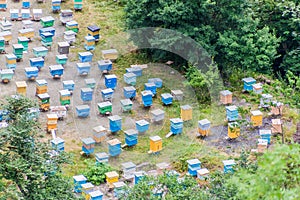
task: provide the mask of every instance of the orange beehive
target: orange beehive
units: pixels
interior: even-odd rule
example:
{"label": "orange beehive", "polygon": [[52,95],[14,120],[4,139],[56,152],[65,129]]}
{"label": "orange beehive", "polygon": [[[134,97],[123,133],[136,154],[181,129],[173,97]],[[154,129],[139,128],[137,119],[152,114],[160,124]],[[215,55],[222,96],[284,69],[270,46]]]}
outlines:
{"label": "orange beehive", "polygon": [[16,81],[17,93],[18,94],[20,94],[26,96],[26,93],[27,85],[25,81],[18,81],[17,83]]}
{"label": "orange beehive", "polygon": [[188,105],[184,105],[182,106],[181,107],[181,119],[184,121],[192,120],[192,107]]}
{"label": "orange beehive", "polygon": [[253,111],[251,111],[251,121],[254,127],[255,126],[262,126],[263,117],[263,113],[261,111],[257,110]]}
{"label": "orange beehive", "polygon": [[239,125],[235,122],[231,123],[229,123],[228,126],[228,136],[230,139],[234,139],[240,136],[240,129]]}
{"label": "orange beehive", "polygon": [[113,171],[105,173],[106,177],[106,181],[109,186],[109,187],[113,187],[113,183],[114,183],[118,182],[119,176],[119,175],[116,171]]}
{"label": "orange beehive", "polygon": [[280,119],[272,119],[272,128],[271,129],[272,133],[282,133],[282,123]]}
{"label": "orange beehive", "polygon": [[221,91],[220,94],[220,101],[221,103],[226,105],[227,104],[231,104],[232,102],[232,92],[231,92],[228,90],[223,90],[225,91]]}
{"label": "orange beehive", "polygon": [[149,153],[156,153],[162,150],[162,139],[158,136],[154,136],[150,137],[150,149]]}

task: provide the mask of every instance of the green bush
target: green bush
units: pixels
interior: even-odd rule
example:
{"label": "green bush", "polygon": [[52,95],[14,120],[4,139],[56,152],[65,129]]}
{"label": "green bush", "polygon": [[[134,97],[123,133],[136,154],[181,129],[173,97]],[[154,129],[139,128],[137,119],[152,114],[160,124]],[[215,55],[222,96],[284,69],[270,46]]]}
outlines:
{"label": "green bush", "polygon": [[106,173],[110,171],[113,171],[113,169],[110,165],[102,163],[96,165],[94,162],[89,161],[85,161],[87,164],[87,170],[82,172],[82,173],[88,180],[90,182],[95,185],[99,185],[105,182],[106,177],[105,174]]}

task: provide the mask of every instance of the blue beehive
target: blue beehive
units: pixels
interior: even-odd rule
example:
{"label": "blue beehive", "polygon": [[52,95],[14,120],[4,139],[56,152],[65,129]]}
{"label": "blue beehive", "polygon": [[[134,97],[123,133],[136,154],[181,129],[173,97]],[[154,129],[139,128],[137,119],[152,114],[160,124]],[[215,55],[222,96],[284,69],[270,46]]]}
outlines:
{"label": "blue beehive", "polygon": [[152,79],[148,79],[148,83],[154,83],[155,84],[157,88],[162,88],[163,82],[160,78],[150,78]]}
{"label": "blue beehive", "polygon": [[32,67],[36,67],[40,70],[43,66],[44,68],[44,59],[42,57],[39,57],[35,58],[30,58],[30,66]]}
{"label": "blue beehive", "polygon": [[19,9],[10,9],[10,19],[13,20],[18,20],[19,16]]}
{"label": "blue beehive", "polygon": [[51,141],[52,148],[57,151],[60,152],[60,151],[64,151],[64,145],[65,141],[62,139],[58,137],[52,140]]}
{"label": "blue beehive", "polygon": [[120,116],[116,115],[108,117],[109,121],[109,124],[111,132],[116,132],[121,130],[122,126],[122,118]]}
{"label": "blue beehive", "polygon": [[92,138],[85,138],[81,139],[82,141],[82,151],[87,155],[89,155],[94,152],[95,144],[95,140]]}
{"label": "blue beehive", "polygon": [[30,10],[28,9],[21,9],[21,16],[23,20],[28,19],[30,19]]}
{"label": "blue beehive", "polygon": [[256,80],[254,79],[255,78],[250,77],[242,79],[244,83],[244,90],[247,91],[252,91],[253,89],[253,84],[257,83],[256,82]]}
{"label": "blue beehive", "polygon": [[117,139],[114,139],[107,141],[109,150],[109,155],[113,157],[116,156],[118,156],[121,152],[121,142]]}
{"label": "blue beehive", "polygon": [[96,160],[96,164],[104,163],[108,163],[109,155],[107,153],[103,152],[99,153],[97,153],[95,154]]}
{"label": "blue beehive", "polygon": [[84,63],[85,62],[92,62],[93,54],[90,52],[80,52],[78,53],[80,62]]}
{"label": "blue beehive", "polygon": [[119,198],[126,192],[125,188],[126,184],[122,181],[118,182],[113,183],[114,189],[114,196],[118,198]]}
{"label": "blue beehive", "polygon": [[173,98],[173,96],[169,93],[164,93],[162,94],[161,95],[162,101],[164,105],[168,105],[172,104]]}
{"label": "blue beehive", "polygon": [[125,98],[130,99],[134,99],[136,95],[136,89],[132,86],[128,86],[130,87],[125,87],[123,88],[124,96]]}
{"label": "blue beehive", "polygon": [[211,122],[209,120],[205,119],[201,120],[199,120],[198,123],[198,127],[203,130],[209,130],[210,128],[210,126]]}
{"label": "blue beehive", "polygon": [[87,179],[85,176],[81,175],[76,175],[78,176],[73,176],[74,184],[74,192],[79,193],[80,193],[82,188],[81,185],[86,183]]}
{"label": "blue beehive", "polygon": [[81,97],[82,101],[92,101],[93,95],[93,90],[90,88],[82,88],[81,91]]}
{"label": "blue beehive", "polygon": [[259,132],[261,139],[264,139],[268,141],[268,144],[270,144],[271,140],[271,130],[259,130]]}
{"label": "blue beehive", "polygon": [[143,133],[147,131],[149,128],[149,122],[148,122],[145,120],[138,120],[140,121],[136,121],[136,129],[137,129],[139,133]]}
{"label": "blue beehive", "polygon": [[88,200],[102,200],[103,196],[103,193],[99,190],[95,190],[97,191],[93,191],[89,193],[90,199]]}
{"label": "blue beehive", "polygon": [[85,79],[85,82],[86,86],[92,89],[94,89],[96,86],[96,80],[93,78],[89,79]]}
{"label": "blue beehive", "polygon": [[142,76],[142,68],[137,66],[137,67],[126,68],[126,73],[132,73],[136,74],[137,77]]}
{"label": "blue beehive", "polygon": [[43,46],[47,47],[52,45],[53,39],[53,34],[49,32],[44,32],[40,34],[40,35],[42,39],[41,43],[42,43]]}
{"label": "blue beehive", "polygon": [[90,35],[86,36],[85,37],[85,42],[84,47],[87,51],[94,50],[95,48],[95,38],[92,36],[88,36]]}
{"label": "blue beehive", "polygon": [[138,142],[138,133],[137,131],[133,129],[129,129],[129,130],[124,131],[125,135],[125,142],[127,145],[128,146],[133,146],[137,144]]}
{"label": "blue beehive", "polygon": [[153,93],[151,91],[147,90],[141,92],[142,96],[142,100],[143,104],[145,107],[152,106],[153,101],[152,99]]}
{"label": "blue beehive", "polygon": [[22,8],[26,8],[26,9],[30,8],[30,2],[27,0],[23,0],[22,3]]}
{"label": "blue beehive", "polygon": [[107,73],[112,70],[112,62],[109,60],[101,60],[97,62],[99,70],[104,73]]}
{"label": "blue beehive", "polygon": [[226,112],[227,120],[230,121],[234,121],[238,119],[238,110],[237,106],[226,106]]}
{"label": "blue beehive", "polygon": [[81,63],[76,63],[78,73],[80,74],[78,75],[88,75],[90,71],[91,67],[90,63],[88,62],[85,62]]}
{"label": "blue beehive", "polygon": [[114,75],[105,75],[105,86],[108,88],[115,89],[117,85],[117,77]]}
{"label": "blue beehive", "polygon": [[6,10],[7,9],[7,5],[6,1],[2,2],[4,1],[0,2],[0,9],[2,10]]}
{"label": "blue beehive", "polygon": [[183,129],[183,120],[180,118],[172,118],[171,120],[170,118],[171,126],[170,124],[171,128],[171,132],[176,135],[177,134],[181,134]]}
{"label": "blue beehive", "polygon": [[48,49],[47,48],[42,46],[43,47],[35,47],[32,49],[35,56],[36,57],[43,57],[43,58],[47,55],[48,51]]}
{"label": "blue beehive", "polygon": [[224,169],[224,173],[233,173],[234,171],[233,166],[235,165],[235,161],[233,160],[225,160],[223,161]]}
{"label": "blue beehive", "polygon": [[144,89],[147,90],[151,91],[154,97],[155,94],[156,96],[156,85],[153,83],[145,83],[144,85]]}
{"label": "blue beehive", "polygon": [[67,81],[63,81],[63,89],[65,90],[69,90],[71,92],[74,90],[75,84],[73,80],[65,80]]}
{"label": "blue beehive", "polygon": [[106,88],[108,89],[101,90],[101,93],[103,101],[112,101],[114,90],[110,89],[112,88]]}
{"label": "blue beehive", "polygon": [[54,37],[55,35],[55,28],[51,27],[45,27],[47,28],[43,28],[39,29],[39,35],[41,36],[42,33],[48,32],[52,34]]}
{"label": "blue beehive", "polygon": [[136,75],[133,73],[127,73],[123,75],[124,81],[126,83],[133,86],[136,85]]}
{"label": "blue beehive", "polygon": [[27,78],[32,80],[36,78],[38,75],[38,73],[39,71],[37,67],[29,67],[25,68],[25,74]]}
{"label": "blue beehive", "polygon": [[143,177],[147,175],[145,171],[138,171],[134,173],[134,184],[138,184],[138,183]]}
{"label": "blue beehive", "polygon": [[78,105],[80,106],[76,106],[76,112],[78,117],[84,117],[82,118],[87,117],[88,117],[90,113],[90,107],[87,105]]}
{"label": "blue beehive", "polygon": [[4,55],[6,56],[6,66],[8,69],[12,69],[15,70],[17,65],[16,62],[17,56],[13,54],[8,54]]}
{"label": "blue beehive", "polygon": [[190,159],[192,160],[187,160],[188,166],[188,173],[192,176],[197,176],[197,170],[200,170],[201,168],[201,162],[197,159]]}
{"label": "blue beehive", "polygon": [[53,78],[60,77],[63,75],[64,69],[62,65],[53,65],[49,66],[51,76],[55,77]]}
{"label": "blue beehive", "polygon": [[60,11],[61,7],[61,0],[52,0],[52,10],[53,12],[57,12]]}

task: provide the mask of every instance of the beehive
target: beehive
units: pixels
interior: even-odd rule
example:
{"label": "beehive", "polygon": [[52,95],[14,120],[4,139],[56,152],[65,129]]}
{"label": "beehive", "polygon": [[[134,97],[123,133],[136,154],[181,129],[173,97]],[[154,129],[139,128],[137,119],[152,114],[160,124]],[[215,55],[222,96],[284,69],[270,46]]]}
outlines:
{"label": "beehive", "polygon": [[119,198],[126,192],[125,189],[126,184],[122,181],[117,182],[113,183],[114,191],[114,196],[117,198]]}
{"label": "beehive", "polygon": [[50,132],[52,130],[57,130],[57,125],[58,115],[56,114],[47,114],[47,131]]}
{"label": "beehive", "polygon": [[13,54],[17,57],[17,61],[23,58],[23,52],[24,46],[21,44],[14,44],[12,45],[13,47]]}
{"label": "beehive", "polygon": [[0,27],[2,31],[11,31],[12,27],[12,23],[8,21],[1,21],[0,23]]}
{"label": "beehive", "polygon": [[56,63],[62,65],[63,66],[67,63],[68,57],[64,54],[60,55],[56,55]]}
{"label": "beehive", "polygon": [[187,121],[192,120],[192,107],[188,105],[182,105],[184,106],[180,106],[181,110],[181,118],[183,121]]}
{"label": "beehive", "polygon": [[22,20],[30,19],[31,15],[30,17],[30,10],[28,9],[21,9],[21,14]]}
{"label": "beehive", "polygon": [[116,75],[105,75],[105,86],[108,88],[115,89],[117,85],[117,79]]}
{"label": "beehive", "polygon": [[132,109],[133,102],[129,99],[124,99],[120,100],[120,102],[122,107],[122,111],[125,112],[133,110]]}
{"label": "beehive", "polygon": [[19,9],[10,9],[10,17],[11,21],[18,20],[19,16]]}
{"label": "beehive", "polygon": [[57,43],[58,47],[58,53],[61,54],[69,54],[69,52],[70,44],[67,42],[59,42]]}
{"label": "beehive", "polygon": [[106,102],[98,103],[98,110],[101,115],[110,114],[112,111],[112,103],[108,101]]}
{"label": "beehive", "polygon": [[50,97],[48,93],[44,93],[36,95],[38,96],[41,110],[48,111],[50,107]]}
{"label": "beehive", "polygon": [[123,90],[124,97],[128,99],[134,99],[136,96],[136,89],[132,86],[128,86],[130,87],[124,87]]}
{"label": "beehive", "polygon": [[267,130],[263,129],[264,130],[259,130],[259,134],[262,140],[263,139],[264,139],[268,141],[268,144],[272,143],[271,142],[271,130]]}
{"label": "beehive", "polygon": [[117,115],[112,115],[114,116],[110,116],[108,117],[109,121],[110,131],[114,133],[115,132],[120,131],[122,128],[122,119],[121,117]]}
{"label": "beehive", "polygon": [[271,113],[274,115],[282,115],[283,111],[283,103],[275,101],[273,101],[272,104],[271,109]]}
{"label": "beehive", "polygon": [[64,33],[64,40],[70,44],[72,45],[72,44],[76,42],[76,33],[74,31],[70,30],[66,31]]}
{"label": "beehive", "polygon": [[134,178],[134,174],[136,170],[136,165],[132,162],[125,162],[127,163],[122,163],[121,166],[122,166],[123,176],[125,179],[126,180],[132,180]]}
{"label": "beehive", "polygon": [[85,36],[84,40],[85,39],[84,47],[87,51],[94,50],[95,48],[95,38],[92,36]]}
{"label": "beehive", "polygon": [[101,93],[103,101],[112,101],[113,96],[114,92],[114,90],[110,88],[105,89],[101,90]]}
{"label": "beehive", "polygon": [[198,133],[202,136],[208,136],[210,129],[211,122],[209,120],[205,119],[198,121]]}
{"label": "beehive", "polygon": [[71,21],[66,22],[66,31],[71,30],[75,32],[76,33],[80,32],[79,31],[79,27],[77,22],[73,20]]}
{"label": "beehive", "polygon": [[59,78],[63,75],[64,71],[64,67],[61,65],[51,65],[50,67],[49,65],[49,70],[52,77],[55,78]]}
{"label": "beehive", "polygon": [[65,80],[67,81],[63,81],[63,89],[69,90],[71,92],[74,90],[75,84],[73,80]]}
{"label": "beehive", "polygon": [[23,28],[28,29],[29,28],[33,28],[33,22],[30,20],[24,20],[23,22],[22,20]]}
{"label": "beehive", "polygon": [[209,170],[207,168],[204,168],[197,170],[197,178],[201,180],[205,180],[209,175]]}
{"label": "beehive", "polygon": [[32,9],[33,16],[33,20],[35,21],[39,21],[41,19],[42,15],[42,9]]}
{"label": "beehive", "polygon": [[44,58],[47,54],[48,53],[48,49],[46,47],[40,46],[42,47],[35,47],[32,49],[35,56],[36,57],[40,57]]}
{"label": "beehive", "polygon": [[118,156],[121,152],[121,142],[117,139],[114,139],[107,141],[109,150],[109,155],[113,157],[116,156]]}
{"label": "beehive", "polygon": [[247,91],[252,91],[253,89],[253,84],[257,83],[256,82],[256,80],[251,77],[247,77],[249,78],[245,78],[241,80],[244,82],[244,90]]}
{"label": "beehive", "polygon": [[43,32],[45,33],[41,33],[42,42],[41,40],[42,45],[46,47],[50,47],[52,45],[53,41],[53,34],[49,32]]}
{"label": "beehive", "polygon": [[169,93],[165,93],[161,94],[162,103],[165,105],[171,105],[173,101],[173,96]]}
{"label": "beehive", "polygon": [[83,63],[76,63],[77,70],[79,75],[88,75],[90,71],[91,67],[90,63],[89,62],[85,62]]}
{"label": "beehive", "polygon": [[30,58],[30,66],[33,67],[37,67],[40,71],[43,66],[44,68],[44,59],[42,57],[38,57],[36,58]]}
{"label": "beehive", "polygon": [[74,8],[75,11],[81,11],[83,7],[83,0],[73,0]]}
{"label": "beehive", "polygon": [[273,96],[269,94],[262,94],[262,97],[260,99],[260,106],[263,108],[268,108],[270,105],[272,101]]}
{"label": "beehive", "polygon": [[148,174],[144,171],[138,171],[134,173],[134,184],[138,184],[138,183],[141,179],[147,175]]}
{"label": "beehive", "polygon": [[21,37],[27,37],[30,41],[33,37],[34,38],[35,35],[33,34],[35,33],[33,28],[27,28],[25,29],[20,29],[18,32],[18,36]]}
{"label": "beehive", "polygon": [[157,153],[162,150],[162,139],[158,136],[154,136],[150,137],[150,149],[149,153]]}
{"label": "beehive", "polygon": [[89,116],[90,112],[90,107],[87,105],[80,105],[76,106],[76,112],[78,117],[80,117],[84,118]]}
{"label": "beehive", "polygon": [[226,116],[228,121],[231,122],[229,121],[234,121],[238,119],[238,110],[237,106],[226,106]]}
{"label": "beehive", "polygon": [[12,33],[9,31],[3,31],[1,32],[0,33],[0,37],[3,37],[5,41],[6,44],[8,44],[11,39],[12,41]]}
{"label": "beehive", "polygon": [[26,96],[27,85],[25,81],[17,81],[16,84],[17,90],[17,94],[20,94]]}
{"label": "beehive", "polygon": [[263,113],[261,111],[257,110],[253,111],[251,111],[251,121],[254,127],[255,126],[262,126],[263,117]]}
{"label": "beehive", "polygon": [[4,53],[5,51],[5,41],[4,37],[0,36],[0,53]]}
{"label": "beehive", "polygon": [[54,18],[51,16],[45,16],[47,17],[43,17],[39,20],[41,21],[41,25],[44,27],[50,27],[54,25]]}
{"label": "beehive", "polygon": [[125,137],[125,141],[126,145],[130,147],[131,146],[133,146],[137,144],[138,142],[138,133],[137,131],[133,129],[129,129],[129,130],[124,131]]}
{"label": "beehive", "polygon": [[96,190],[91,192],[90,191],[88,200],[102,200],[103,196],[103,194],[100,190]]}
{"label": "beehive", "polygon": [[235,161],[233,160],[225,160],[223,161],[224,169],[224,173],[233,173],[234,171],[233,166],[235,165]]}
{"label": "beehive", "polygon": [[71,103],[71,94],[69,90],[61,90],[59,91],[60,97],[60,101],[61,105],[65,106],[66,105],[70,105]]}
{"label": "beehive", "polygon": [[100,32],[100,27],[99,27],[95,25],[92,25],[87,27],[88,31],[88,35],[91,36],[93,36],[97,42],[100,38],[99,30]]}
{"label": "beehive", "polygon": [[149,128],[149,124],[150,126],[149,122],[143,119],[142,120],[136,121],[136,129],[137,129],[139,133],[145,133]]}
{"label": "beehive", "polygon": [[97,144],[98,143],[103,142],[106,138],[107,131],[105,127],[101,126],[96,126],[98,127],[94,127],[93,130],[93,138]]}
{"label": "beehive", "polygon": [[113,171],[105,173],[106,177],[106,181],[109,186],[109,187],[113,187],[113,183],[114,183],[118,182],[119,178],[119,174],[115,171]]}
{"label": "beehive", "polygon": [[38,73],[39,71],[37,67],[27,67],[23,70],[25,70],[25,74],[28,79],[31,80],[35,80],[35,79],[38,75]]}
{"label": "beehive", "polygon": [[162,88],[163,82],[160,78],[150,78],[152,79],[148,79],[148,83],[154,83],[156,86],[156,88]]}
{"label": "beehive", "polygon": [[92,101],[93,95],[93,90],[90,88],[81,88],[81,92],[80,95],[81,93],[81,98],[83,102]]}
{"label": "beehive", "polygon": [[85,79],[85,83],[88,88],[94,89],[96,86],[96,82],[94,78],[89,78],[91,79]]}
{"label": "beehive", "polygon": [[225,105],[233,103],[232,102],[232,92],[231,92],[228,90],[224,90],[220,92],[220,102]]}
{"label": "beehive", "polygon": [[257,149],[258,153],[263,153],[267,148],[268,144],[268,140],[262,139],[258,139]]}
{"label": "beehive", "polygon": [[156,110],[151,111],[151,120],[154,122],[159,122],[164,120],[164,118],[165,112],[163,110],[159,109],[154,109]]}
{"label": "beehive", "polygon": [[157,95],[156,94],[156,85],[153,83],[145,83],[144,85],[144,89],[152,92],[153,96]]}
{"label": "beehive", "polygon": [[82,187],[81,185],[86,183],[87,179],[85,176],[81,175],[76,175],[78,176],[73,176],[74,184],[74,190],[77,194],[78,193],[82,192]]}
{"label": "beehive", "polygon": [[16,69],[17,64],[15,63],[17,63],[16,59],[17,61],[17,56],[16,56],[13,54],[7,54],[5,55],[6,59],[6,67],[9,69],[14,69],[12,70]]}
{"label": "beehive", "polygon": [[14,74],[14,71],[11,69],[2,69],[0,72],[2,82],[4,83],[8,83],[12,78]]}
{"label": "beehive", "polygon": [[69,9],[65,10],[61,10],[61,13],[59,15],[60,20],[62,24],[62,25],[66,25],[66,23],[73,20],[73,11]]}
{"label": "beehive", "polygon": [[171,90],[171,94],[172,94],[174,100],[181,101],[183,100],[183,92],[180,90]]}
{"label": "beehive", "polygon": [[153,102],[152,97],[153,96],[152,92],[148,90],[145,90],[141,92],[143,105],[146,107],[152,106]]}
{"label": "beehive", "polygon": [[240,128],[238,124],[239,123],[234,122],[232,123],[228,123],[228,136],[230,139],[234,139],[240,136]]}
{"label": "beehive", "polygon": [[27,0],[23,0],[22,3],[22,8],[28,9],[29,7],[30,9],[30,2]]}
{"label": "beehive", "polygon": [[253,92],[257,94],[262,94],[263,88],[261,83],[255,83],[257,84],[253,84]]}
{"label": "beehive", "polygon": [[197,176],[197,170],[200,170],[201,168],[201,162],[197,159],[190,159],[192,160],[187,160],[188,166],[188,171],[189,175],[193,176]]}
{"label": "beehive", "polygon": [[109,155],[107,153],[103,152],[101,153],[97,153],[95,154],[96,160],[96,164],[104,163],[108,163],[109,157]]}
{"label": "beehive", "polygon": [[271,129],[272,133],[282,133],[282,124],[281,119],[274,119],[270,120],[272,121],[272,127]]}
{"label": "beehive", "polygon": [[64,145],[65,141],[62,139],[58,137],[56,138],[52,140],[51,139],[51,144],[53,149],[60,152],[60,151],[64,151]]}
{"label": "beehive", "polygon": [[82,143],[82,151],[87,155],[89,155],[94,152],[95,145],[95,141],[94,139],[89,137],[90,138],[85,138],[81,139]]}
{"label": "beehive", "polygon": [[57,12],[60,11],[61,7],[61,0],[52,0],[52,10],[53,12]]}
{"label": "beehive", "polygon": [[112,61],[116,60],[118,57],[118,53],[116,49],[110,49],[108,50],[102,50],[102,55],[103,59],[107,60],[108,59]]}
{"label": "beehive", "polygon": [[28,45],[29,39],[26,37],[18,37],[18,43],[22,45],[23,45],[24,49],[23,47],[23,51],[27,51],[28,49]]}
{"label": "beehive", "polygon": [[109,60],[101,60],[97,62],[99,70],[104,73],[107,73],[112,70],[112,62]]}
{"label": "beehive", "polygon": [[179,118],[174,118],[170,119],[171,124],[170,127],[170,133],[171,131],[174,135],[178,134],[181,134],[183,129],[183,120]]}
{"label": "beehive", "polygon": [[93,192],[95,187],[92,183],[88,182],[89,183],[85,183],[81,185],[82,187],[82,196],[86,199],[84,200],[89,200],[90,195],[88,194],[91,192]]}
{"label": "beehive", "polygon": [[135,67],[126,68],[126,73],[134,73],[137,77],[142,76],[142,68],[138,66],[133,66]]}
{"label": "beehive", "polygon": [[136,85],[136,75],[133,73],[126,73],[123,75],[124,81],[124,82],[128,84],[128,85],[132,85],[132,86]]}

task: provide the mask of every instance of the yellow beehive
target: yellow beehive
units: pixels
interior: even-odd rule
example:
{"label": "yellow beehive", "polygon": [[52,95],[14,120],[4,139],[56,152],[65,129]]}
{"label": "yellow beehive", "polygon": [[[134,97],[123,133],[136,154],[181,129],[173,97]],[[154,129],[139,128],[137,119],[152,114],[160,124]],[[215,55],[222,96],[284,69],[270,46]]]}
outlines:
{"label": "yellow beehive", "polygon": [[192,107],[188,105],[183,105],[185,106],[181,106],[181,119],[184,121],[192,120]]}
{"label": "yellow beehive", "polygon": [[202,136],[208,136],[209,134],[210,129],[206,130],[202,130],[201,128],[198,128],[198,133]]}
{"label": "yellow beehive", "polygon": [[240,128],[236,122],[232,122],[234,123],[229,123],[228,126],[228,136],[230,139],[234,139],[240,136]]}
{"label": "yellow beehive", "polygon": [[17,93],[18,94],[20,94],[26,96],[26,93],[27,85],[25,81],[18,81],[17,83],[16,81]]}
{"label": "yellow beehive", "polygon": [[90,200],[90,196],[89,193],[93,191],[95,187],[92,183],[84,183],[86,184],[81,184],[82,190],[82,195],[86,200]]}
{"label": "yellow beehive", "polygon": [[61,96],[60,99],[61,100],[65,101],[66,100],[70,100],[72,98],[69,96]]}
{"label": "yellow beehive", "polygon": [[228,104],[232,104],[232,92],[231,92],[227,90],[223,90],[225,91],[221,91],[220,94],[220,102],[225,105]]}
{"label": "yellow beehive", "polygon": [[49,122],[53,122],[57,123],[58,117],[58,115],[56,114],[47,114],[47,121]]}
{"label": "yellow beehive", "polygon": [[162,139],[158,136],[154,136],[150,137],[150,153],[154,153],[158,152],[162,150]]}
{"label": "yellow beehive", "polygon": [[95,45],[95,41],[85,41],[85,44],[89,46],[94,46]]}
{"label": "yellow beehive", "polygon": [[50,103],[46,103],[44,104],[40,104],[40,107],[41,109],[46,111],[49,110],[50,106]]}
{"label": "yellow beehive", "polygon": [[107,184],[111,187],[113,187],[113,183],[118,182],[119,175],[116,171],[113,171],[105,173],[106,177],[106,180]]}
{"label": "yellow beehive", "polygon": [[272,128],[271,129],[272,133],[282,133],[282,123],[280,119],[272,119]]}
{"label": "yellow beehive", "polygon": [[58,129],[57,128],[57,122],[56,122],[50,121],[52,122],[47,122],[47,130],[49,131]]}
{"label": "yellow beehive", "polygon": [[49,92],[48,91],[47,86],[37,86],[36,89],[36,94],[41,94]]}
{"label": "yellow beehive", "polygon": [[251,111],[251,121],[254,127],[255,126],[262,126],[263,117],[263,113],[261,111],[257,110],[253,111]]}
{"label": "yellow beehive", "polygon": [[16,64],[16,59],[8,59],[6,56],[6,63],[9,64]]}

